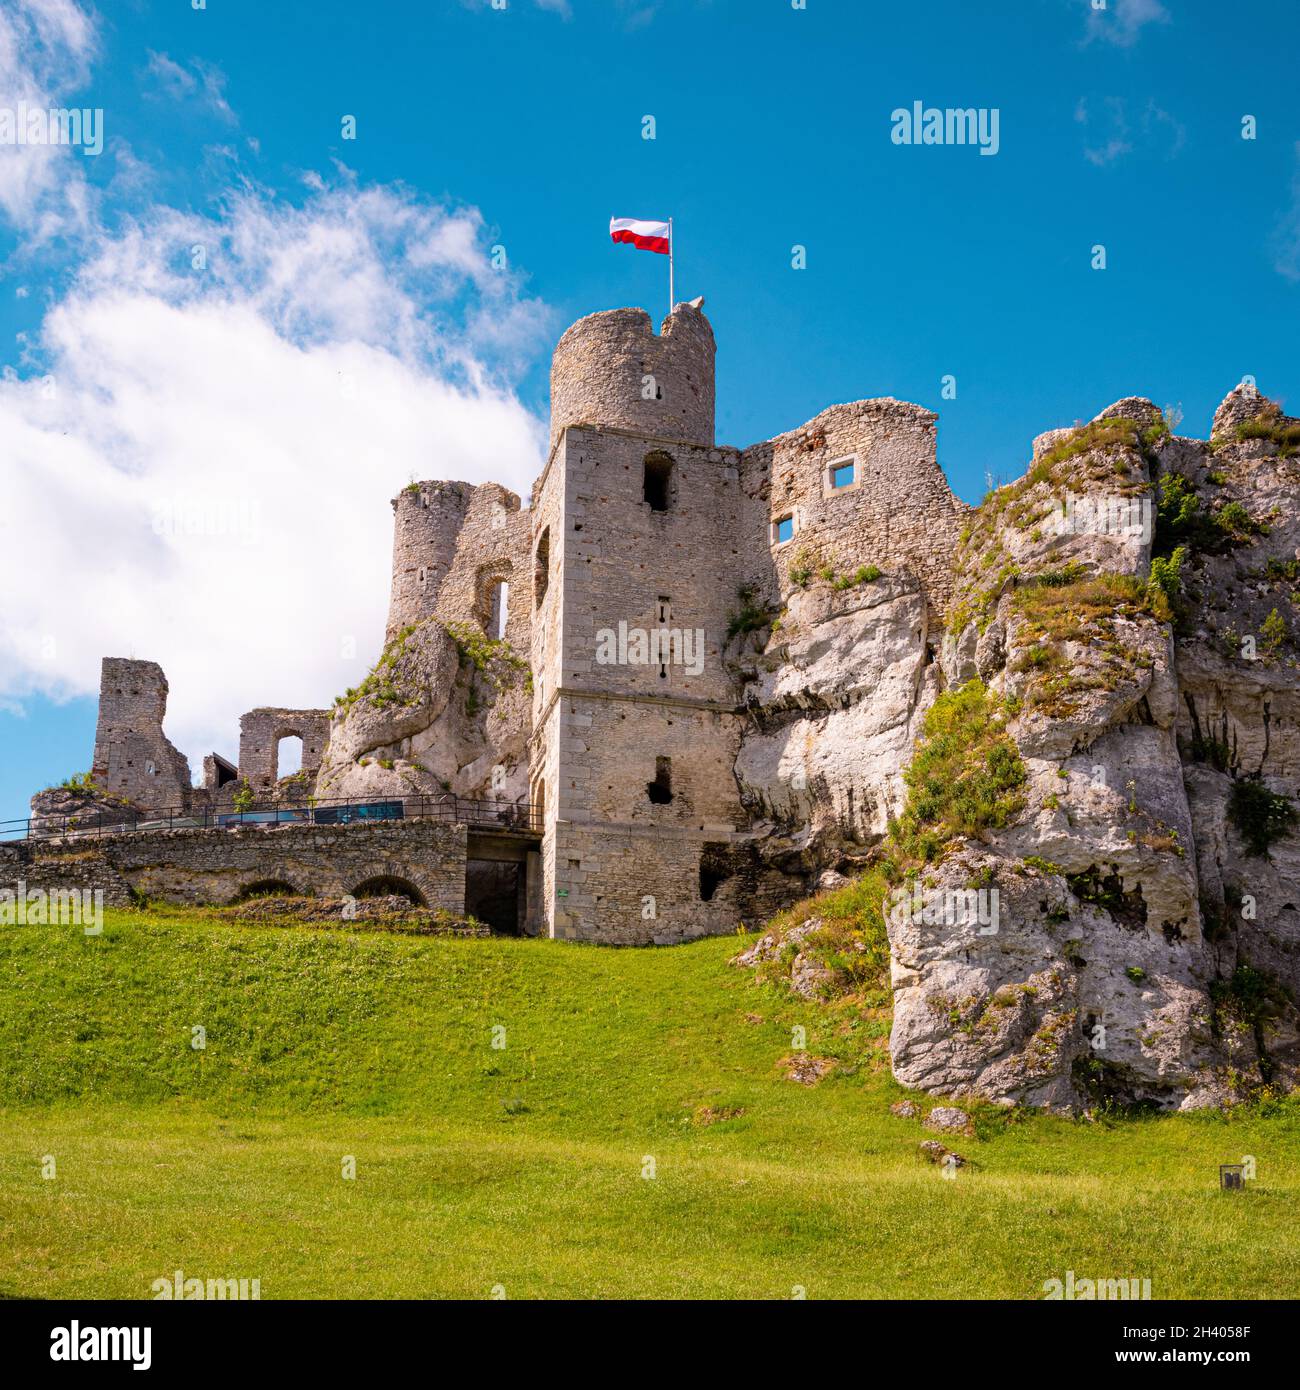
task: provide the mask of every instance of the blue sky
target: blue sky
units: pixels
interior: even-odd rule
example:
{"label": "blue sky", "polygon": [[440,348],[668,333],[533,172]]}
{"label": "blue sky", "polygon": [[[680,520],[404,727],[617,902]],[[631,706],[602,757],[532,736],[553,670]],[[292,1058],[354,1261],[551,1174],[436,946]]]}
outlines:
{"label": "blue sky", "polygon": [[[627,303],[666,309],[665,261],[608,243],[610,215],[675,218],[678,298],[703,294],[718,338],[718,438],[741,446],[793,427],[834,401],[890,394],[939,410],[939,460],[966,499],[1022,472],[1033,434],[1087,417],[1129,393],[1182,405],[1185,433],[1205,435],[1215,404],[1246,373],[1283,402],[1300,394],[1300,114],[1278,58],[1300,52],[1300,5],[1038,0],[1007,6],[768,0],[510,0],[506,10],[455,0],[368,6],[325,0],[208,0],[207,7],[129,0],[99,9],[46,0],[43,28],[12,0],[8,20],[33,42],[0,78],[2,105],[31,88],[104,109],[107,149],[97,160],[68,150],[30,174],[27,151],[0,149],[0,443],[0,483],[21,496],[0,527],[11,555],[40,527],[42,557],[0,609],[0,816],[21,812],[32,789],[89,765],[98,657],[131,654],[160,661],[173,679],[168,728],[195,765],[209,746],[233,756],[238,714],[255,704],[326,703],[374,659],[386,599],[388,496],[410,476],[497,477],[522,491],[539,457],[549,346],[574,317]],[[257,532],[169,546],[140,524],[141,510],[198,485],[262,517]],[[893,144],[890,112],[913,104],[997,108],[1000,150]],[[346,418],[312,406],[321,379],[345,382]],[[302,594],[302,555],[330,561],[331,583]],[[484,258],[504,245],[510,272],[493,280]],[[37,406],[35,384],[56,380],[58,403]],[[196,241],[212,256],[203,276],[188,265]],[[290,525],[284,498],[311,499]],[[807,269],[791,268],[793,245],[807,247]],[[340,138],[343,116],[356,116],[356,140]]]}

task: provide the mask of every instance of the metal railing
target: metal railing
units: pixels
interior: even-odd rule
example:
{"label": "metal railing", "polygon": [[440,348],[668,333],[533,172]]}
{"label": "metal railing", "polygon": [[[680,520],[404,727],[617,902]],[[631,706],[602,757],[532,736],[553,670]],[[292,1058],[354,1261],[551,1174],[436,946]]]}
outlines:
{"label": "metal railing", "polygon": [[196,829],[223,830],[249,826],[273,829],[287,825],[345,825],[382,823],[397,820],[431,820],[468,826],[541,833],[541,808],[521,798],[511,801],[466,798],[448,794],[256,801],[237,811],[233,807],[169,808],[137,812],[132,810],[50,814],[0,821],[0,842],[73,836],[87,837],[169,830]]}

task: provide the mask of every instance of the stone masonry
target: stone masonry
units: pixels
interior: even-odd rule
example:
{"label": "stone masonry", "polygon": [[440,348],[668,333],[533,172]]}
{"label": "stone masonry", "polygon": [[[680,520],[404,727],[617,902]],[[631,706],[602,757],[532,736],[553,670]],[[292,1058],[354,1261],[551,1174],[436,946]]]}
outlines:
{"label": "stone masonry", "polygon": [[91,773],[93,780],[109,794],[139,806],[187,806],[191,790],[189,761],[168,741],[162,729],[169,689],[163,670],[154,662],[105,657],[102,663],[99,708]]}
{"label": "stone masonry", "polygon": [[13,888],[20,881],[34,889],[99,888],[109,905],[126,905],[135,894],[198,905],[232,903],[251,893],[288,890],[298,895],[334,898],[349,894],[361,899],[379,887],[405,893],[413,902],[459,915],[465,911],[466,827],[427,821],[406,821],[368,825],[329,825],[239,826],[223,830],[183,829],[28,841],[0,846],[0,888]]}
{"label": "stone masonry", "polygon": [[[888,780],[830,795],[831,814],[804,818],[816,835],[799,844],[796,825],[808,800],[781,790],[793,740],[815,741],[811,726],[767,710],[751,659],[736,644],[799,604],[806,571],[886,571],[891,608],[844,602],[856,612],[908,612],[910,660],[926,660],[928,635],[951,592],[951,555],[967,509],[950,492],[935,459],[935,415],[890,398],[832,406],[803,427],[743,450],[714,443],[714,335],[699,300],[676,305],[657,333],[643,309],[620,309],[584,317],[561,337],[553,356],[551,451],[527,506],[501,485],[432,480],[411,483],[396,496],[390,607],[377,683],[331,711],[260,708],[242,716],[238,769],[210,755],[203,788],[190,789],[187,765],[161,732],[167,682],[154,664],[108,659],[96,760],[112,791],[143,810],[181,803],[196,812],[226,811],[243,783],[260,799],[461,795],[505,803],[528,802],[541,838],[539,876],[529,869],[529,924],[551,936],[625,944],[671,943],[753,922],[806,890],[830,853],[813,841],[829,829],[857,841],[879,830],[894,789]],[[303,738],[302,774],[277,778],[277,742],[288,734]],[[881,756],[898,757],[911,728],[905,719],[880,734]],[[850,714],[851,737],[862,745],[863,721]]]}
{"label": "stone masonry", "polygon": [[305,790],[314,785],[328,738],[331,710],[295,710],[280,708],[258,708],[242,716],[240,722],[239,772],[255,795],[265,795],[276,787],[278,780],[278,745],[282,738],[296,736],[302,741],[301,771],[290,780],[300,782]]}

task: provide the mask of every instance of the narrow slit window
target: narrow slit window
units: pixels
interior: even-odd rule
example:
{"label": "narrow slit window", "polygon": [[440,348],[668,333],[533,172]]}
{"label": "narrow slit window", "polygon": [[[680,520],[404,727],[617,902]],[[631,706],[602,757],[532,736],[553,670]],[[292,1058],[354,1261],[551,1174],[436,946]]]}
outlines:
{"label": "narrow slit window", "polygon": [[546,594],[549,582],[549,526],[542,533],[537,546],[535,556],[535,606],[540,607]]}
{"label": "narrow slit window", "polygon": [[488,634],[490,638],[498,640],[505,638],[509,586],[507,581],[499,580],[494,583],[491,590],[490,607],[490,616]]}

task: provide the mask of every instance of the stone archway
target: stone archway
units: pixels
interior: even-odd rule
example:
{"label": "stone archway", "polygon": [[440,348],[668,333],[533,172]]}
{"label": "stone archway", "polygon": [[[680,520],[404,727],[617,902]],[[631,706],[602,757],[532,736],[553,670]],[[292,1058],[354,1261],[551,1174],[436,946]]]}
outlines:
{"label": "stone archway", "polygon": [[428,899],[425,891],[410,878],[399,873],[384,872],[365,878],[351,889],[348,895],[359,900],[384,896],[405,896],[415,907],[427,907]]}

